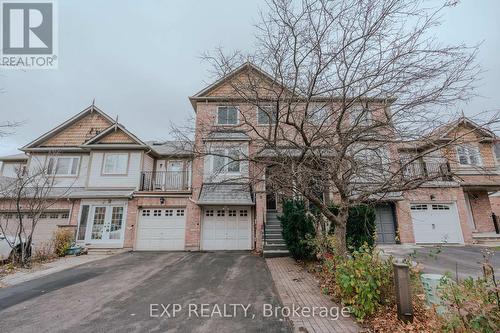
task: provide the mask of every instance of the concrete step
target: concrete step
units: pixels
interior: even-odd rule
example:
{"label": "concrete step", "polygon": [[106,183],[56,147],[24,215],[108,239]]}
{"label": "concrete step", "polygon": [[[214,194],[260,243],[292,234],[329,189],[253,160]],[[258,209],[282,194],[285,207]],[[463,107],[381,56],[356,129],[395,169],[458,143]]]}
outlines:
{"label": "concrete step", "polygon": [[265,240],[266,238],[266,241],[278,242],[279,241],[284,241],[284,239],[280,236],[273,235],[269,236],[270,235],[266,235]]}
{"label": "concrete step", "polygon": [[267,245],[267,244],[264,246],[264,250],[288,250],[286,246],[287,245],[277,245],[275,244],[271,245]]}
{"label": "concrete step", "polygon": [[476,243],[481,245],[490,246],[500,246],[500,234],[496,234],[495,232],[487,232],[483,233],[473,233],[472,236]]}
{"label": "concrete step", "polygon": [[263,255],[265,258],[282,257],[286,257],[290,256],[290,254],[288,250],[268,250],[264,249],[263,254]]}
{"label": "concrete step", "polygon": [[107,248],[88,248],[88,255],[107,255],[116,254],[129,251],[130,250],[125,249]]}
{"label": "concrete step", "polygon": [[266,240],[264,247],[265,246],[286,246],[286,244],[284,240]]}
{"label": "concrete step", "polygon": [[271,231],[280,231],[282,230],[281,226],[275,225],[266,225],[265,230],[268,231],[268,230]]}

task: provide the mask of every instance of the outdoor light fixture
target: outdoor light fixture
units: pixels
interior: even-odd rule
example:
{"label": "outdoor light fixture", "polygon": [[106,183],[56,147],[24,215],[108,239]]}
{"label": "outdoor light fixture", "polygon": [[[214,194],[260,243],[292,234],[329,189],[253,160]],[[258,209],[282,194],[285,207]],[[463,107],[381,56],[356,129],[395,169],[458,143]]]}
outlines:
{"label": "outdoor light fixture", "polygon": [[162,206],[165,202],[165,198],[164,197],[160,197],[160,204],[162,204]]}

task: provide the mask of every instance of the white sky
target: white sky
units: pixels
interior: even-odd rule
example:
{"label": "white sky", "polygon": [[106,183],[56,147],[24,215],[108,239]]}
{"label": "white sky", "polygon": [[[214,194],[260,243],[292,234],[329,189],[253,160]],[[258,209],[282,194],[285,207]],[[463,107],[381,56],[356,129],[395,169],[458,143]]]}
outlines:
{"label": "white sky", "polygon": [[[0,139],[0,156],[17,153],[17,149],[87,107],[95,97],[97,106],[113,117],[119,116],[119,121],[143,140],[169,138],[170,122],[180,123],[192,115],[193,111],[187,97],[195,93],[210,82],[208,66],[199,59],[201,53],[219,46],[229,49],[250,50],[253,44],[254,23],[258,18],[258,9],[266,6],[263,0],[232,1],[228,0],[196,1],[126,0],[59,0],[59,69],[52,71],[0,71],[0,121],[25,121],[24,125],[16,130],[16,134]],[[456,106],[468,114],[500,108],[500,0],[462,0],[460,5],[451,9],[445,17],[445,22],[439,29],[438,37],[445,41],[473,44],[483,41],[478,61],[485,71],[478,94],[483,95],[466,105]]]}

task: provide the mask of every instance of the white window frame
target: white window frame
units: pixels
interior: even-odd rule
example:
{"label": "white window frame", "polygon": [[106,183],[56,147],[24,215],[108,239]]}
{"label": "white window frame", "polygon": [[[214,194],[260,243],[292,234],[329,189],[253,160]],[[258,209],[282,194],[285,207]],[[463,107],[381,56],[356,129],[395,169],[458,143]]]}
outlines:
{"label": "white window frame", "polygon": [[[47,174],[57,177],[74,177],[78,176],[79,172],[80,164],[80,160],[81,160],[80,156],[51,156],[47,158],[46,162],[46,166]],[[68,169],[70,173],[56,173],[57,167],[59,160],[63,160],[61,159],[68,159],[71,161]],[[55,160],[52,164],[52,170],[48,170],[51,163],[51,160]],[[75,173],[72,173],[73,167],[76,162],[76,166]]]}
{"label": "white window frame", "polygon": [[[257,124],[260,125],[275,125],[276,123],[276,117],[271,117],[272,115],[267,114],[267,112],[263,109],[266,108],[272,108],[271,112],[273,112],[276,114],[273,116],[276,116],[277,112],[277,110],[275,106],[271,104],[265,104],[267,105],[257,106]],[[260,113],[263,112],[268,116],[269,121],[267,122],[261,122],[260,119]]]}
{"label": "white window frame", "polygon": [[[242,160],[236,161],[239,165],[239,171],[229,171],[229,166],[232,162],[229,157],[230,155],[230,151],[238,151],[238,155],[241,155],[241,148],[218,148],[213,150],[211,161],[211,173],[216,174],[222,175],[220,174],[238,175],[242,173]],[[223,163],[222,168],[215,170],[215,158],[223,158]]]}
{"label": "white window frame", "polygon": [[[117,152],[110,152],[108,153],[104,153],[102,167],[101,173],[106,176],[127,175],[128,175],[129,163],[130,158],[129,153]],[[126,157],[125,168],[125,172],[111,171],[112,172],[106,171],[106,161],[108,157],[113,156],[117,156],[115,155],[119,155],[121,156],[125,155]]]}
{"label": "white window frame", "polygon": [[[480,149],[478,146],[466,145],[458,145],[456,148],[457,160],[460,166],[482,166],[482,158],[481,154]],[[467,159],[467,163],[462,163],[461,159],[460,158],[461,154],[460,153],[460,149],[464,149],[463,150],[466,154],[461,156],[463,156]],[[471,160],[471,153],[475,154],[476,157],[478,162],[477,164],[473,164]]]}
{"label": "white window frame", "polygon": [[[351,125],[355,125],[357,120],[357,125],[360,126],[368,126],[372,125],[373,121],[373,111],[367,107],[362,105],[356,105],[352,107],[351,108],[349,112],[349,120]],[[358,120],[358,118],[363,113],[363,117]]]}
{"label": "white window frame", "polygon": [[[235,126],[239,125],[239,108],[238,106],[230,105],[219,105],[221,106],[217,106],[217,110],[216,117],[215,121],[217,125],[224,126]],[[232,124],[224,123],[219,123],[219,114],[220,108],[234,108],[236,111],[236,123]]]}

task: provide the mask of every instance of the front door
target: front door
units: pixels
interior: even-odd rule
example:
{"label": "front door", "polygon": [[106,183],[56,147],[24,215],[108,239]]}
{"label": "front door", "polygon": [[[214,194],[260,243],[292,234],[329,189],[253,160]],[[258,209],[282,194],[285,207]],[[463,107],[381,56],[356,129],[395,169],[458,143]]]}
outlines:
{"label": "front door", "polygon": [[90,230],[90,234],[87,238],[92,243],[121,243],[123,240],[123,234],[124,210],[125,206],[101,206],[97,205],[92,207]]}
{"label": "front door", "polygon": [[169,161],[167,165],[167,169],[166,182],[167,189],[183,189],[183,185],[185,181],[184,178],[184,163],[181,161]]}

